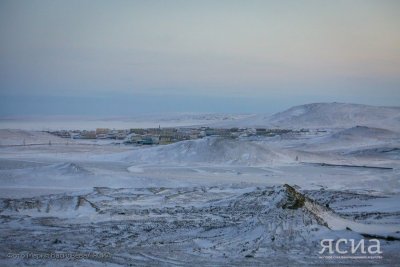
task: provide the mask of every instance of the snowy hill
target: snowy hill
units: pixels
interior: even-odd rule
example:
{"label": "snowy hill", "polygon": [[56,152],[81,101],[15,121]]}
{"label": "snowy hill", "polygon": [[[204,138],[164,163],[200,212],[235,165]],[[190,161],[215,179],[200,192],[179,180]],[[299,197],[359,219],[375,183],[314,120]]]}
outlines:
{"label": "snowy hill", "polygon": [[388,146],[398,146],[400,143],[400,134],[389,130],[376,128],[372,128],[364,126],[358,126],[342,130],[320,137],[315,138],[312,142],[305,147],[310,148],[314,148],[318,150],[325,149],[348,149],[369,146],[385,145]]}
{"label": "snowy hill", "polygon": [[142,162],[162,164],[169,163],[201,164],[205,163],[220,164],[248,165],[246,166],[270,164],[280,159],[281,156],[264,145],[259,143],[240,140],[234,140],[211,137],[197,140],[184,141],[169,145],[137,150],[131,152],[122,159],[125,161],[144,163]]}
{"label": "snowy hill", "polygon": [[382,107],[356,104],[334,103],[315,103],[296,106],[282,112],[277,113],[271,116],[263,115],[255,115],[252,117],[223,124],[218,124],[222,127],[273,127],[294,129],[309,128],[348,128],[356,126],[366,126],[400,131],[400,107]]}
{"label": "snowy hill", "polygon": [[379,107],[355,104],[333,103],[314,103],[316,104],[311,104],[293,107],[283,112],[275,114],[269,119],[269,123],[273,125],[298,128],[303,127],[308,127],[312,128],[317,127],[327,127],[346,128],[359,125],[373,127],[388,129],[393,128],[399,128],[400,124],[400,107]]}
{"label": "snowy hill", "polygon": [[333,134],[332,137],[336,138],[337,139],[348,139],[365,138],[382,140],[383,139],[399,138],[400,136],[400,135],[392,131],[383,129],[367,127],[365,126],[357,126],[348,129],[342,130]]}

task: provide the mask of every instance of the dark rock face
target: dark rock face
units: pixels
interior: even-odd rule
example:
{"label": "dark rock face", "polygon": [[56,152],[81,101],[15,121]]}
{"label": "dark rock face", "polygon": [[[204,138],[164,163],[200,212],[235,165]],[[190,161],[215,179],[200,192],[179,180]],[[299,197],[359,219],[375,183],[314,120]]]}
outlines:
{"label": "dark rock face", "polygon": [[287,184],[284,185],[287,195],[287,200],[282,207],[282,208],[286,209],[298,209],[303,207],[306,200],[305,196],[302,194],[296,191],[294,188]]}

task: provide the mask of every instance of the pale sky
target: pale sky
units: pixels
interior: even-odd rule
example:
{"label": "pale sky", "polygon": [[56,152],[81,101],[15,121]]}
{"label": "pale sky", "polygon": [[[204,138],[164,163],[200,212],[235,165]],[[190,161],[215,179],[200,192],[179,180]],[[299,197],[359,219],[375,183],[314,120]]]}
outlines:
{"label": "pale sky", "polygon": [[314,102],[348,102],[378,105],[400,105],[400,1],[369,0],[351,1],[282,1],[221,0],[143,1],[76,1],[0,0],[0,115],[129,115],[139,112],[232,112],[237,113],[260,112],[276,112],[293,105]]}

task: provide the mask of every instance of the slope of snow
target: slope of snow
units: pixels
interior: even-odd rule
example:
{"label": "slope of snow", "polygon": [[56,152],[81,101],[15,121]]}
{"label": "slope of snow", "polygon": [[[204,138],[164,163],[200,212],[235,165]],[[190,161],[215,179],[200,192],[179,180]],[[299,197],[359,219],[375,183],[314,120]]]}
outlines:
{"label": "slope of snow", "polygon": [[397,144],[399,147],[384,147],[386,146],[374,148],[359,149],[352,151],[348,152],[347,155],[355,156],[360,158],[363,157],[367,157],[371,158],[372,157],[384,159],[388,159],[395,160],[399,161],[400,159],[400,145]]}
{"label": "slope of snow", "polygon": [[49,174],[58,175],[91,175],[90,171],[89,171],[82,167],[77,164],[69,162],[65,162],[65,163],[54,164],[49,166],[41,167],[33,169],[32,171],[39,172],[37,173],[45,172]]}
{"label": "slope of snow", "polygon": [[321,137],[317,137],[311,140],[305,147],[308,148],[312,148],[315,150],[336,149],[363,149],[374,146],[393,146],[400,145],[400,134],[389,130],[376,128],[372,128],[364,126],[357,126],[354,127],[334,132]]}
{"label": "slope of snow", "polygon": [[293,107],[285,111],[273,115],[269,120],[270,124],[282,127],[295,128],[319,128],[323,127],[332,128],[346,128],[358,125],[388,129],[399,129],[400,125],[400,107],[379,107],[355,104],[333,103],[315,103]]}
{"label": "slope of snow", "polygon": [[340,131],[332,135],[334,138],[341,139],[345,138],[350,140],[354,142],[356,138],[367,138],[379,140],[385,140],[393,138],[400,138],[400,134],[396,133],[392,131],[383,129],[366,127],[367,126],[358,126]]}
{"label": "slope of snow", "polygon": [[257,115],[241,120],[225,123],[216,124],[213,126],[230,127],[273,127],[293,129],[310,128],[350,128],[358,125],[372,127],[387,129],[391,129],[396,131],[400,131],[400,107],[382,107],[356,104],[334,103],[315,103],[296,106],[282,112],[277,113],[271,116],[263,115]]}
{"label": "slope of snow", "polygon": [[270,165],[280,160],[283,156],[273,151],[266,146],[260,143],[241,140],[236,140],[214,137],[210,137],[197,140],[193,140],[185,141],[163,146],[135,150],[123,157],[123,160],[138,163],[165,164],[171,163],[186,164],[202,164],[243,165],[249,166],[256,165]]}
{"label": "slope of snow", "polygon": [[305,197],[305,206],[307,210],[308,210],[321,220],[321,221],[331,229],[336,231],[341,230],[349,230],[365,235],[383,238],[394,237],[400,239],[400,226],[398,223],[394,224],[375,224],[371,223],[367,224],[353,221],[353,220],[346,219],[340,216],[331,210]]}

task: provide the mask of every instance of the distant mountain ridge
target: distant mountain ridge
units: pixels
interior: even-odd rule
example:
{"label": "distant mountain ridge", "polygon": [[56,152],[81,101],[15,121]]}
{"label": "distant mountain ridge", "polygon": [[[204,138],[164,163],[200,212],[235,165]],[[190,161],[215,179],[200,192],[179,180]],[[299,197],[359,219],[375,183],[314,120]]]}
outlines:
{"label": "distant mountain ridge", "polygon": [[400,107],[392,107],[374,106],[357,104],[335,103],[315,103],[297,106],[288,109],[270,116],[262,115],[257,115],[241,120],[220,125],[223,127],[270,127],[296,129],[307,128],[348,128],[358,126],[364,126],[376,128],[388,129],[396,131],[400,131]]}

